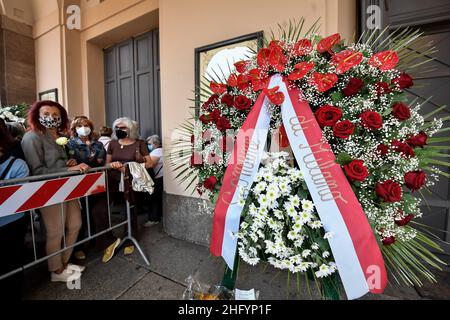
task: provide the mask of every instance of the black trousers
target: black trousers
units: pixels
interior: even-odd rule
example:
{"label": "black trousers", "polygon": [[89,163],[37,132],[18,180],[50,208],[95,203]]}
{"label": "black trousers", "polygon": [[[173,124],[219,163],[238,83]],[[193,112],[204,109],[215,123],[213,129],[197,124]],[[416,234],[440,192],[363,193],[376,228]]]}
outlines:
{"label": "black trousers", "polygon": [[[26,213],[24,217],[18,220],[8,224],[0,228],[0,250],[2,257],[0,261],[0,275],[3,275],[20,267],[24,264],[25,260],[24,258],[25,254],[25,242],[24,244],[27,222],[29,218],[29,213]],[[19,273],[0,281],[0,301],[7,300],[22,300],[23,272]]]}
{"label": "black trousers", "polygon": [[150,201],[149,220],[152,221],[159,221],[162,217],[162,213],[163,207],[162,203],[163,199],[163,178],[158,178],[154,179],[154,181],[155,185],[154,186],[154,191],[152,195],[150,197]]}

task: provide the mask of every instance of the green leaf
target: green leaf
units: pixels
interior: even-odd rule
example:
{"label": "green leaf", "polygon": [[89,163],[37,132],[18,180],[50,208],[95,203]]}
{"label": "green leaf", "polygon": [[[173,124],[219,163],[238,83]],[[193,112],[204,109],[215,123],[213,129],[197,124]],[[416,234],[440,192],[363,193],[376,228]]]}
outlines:
{"label": "green leaf", "polygon": [[353,160],[351,156],[348,154],[344,152],[342,152],[338,154],[336,158],[336,162],[341,165],[345,165],[349,163]]}
{"label": "green leaf", "polygon": [[343,99],[343,94],[340,92],[333,92],[335,93],[331,94],[332,99],[334,103],[337,103]]}

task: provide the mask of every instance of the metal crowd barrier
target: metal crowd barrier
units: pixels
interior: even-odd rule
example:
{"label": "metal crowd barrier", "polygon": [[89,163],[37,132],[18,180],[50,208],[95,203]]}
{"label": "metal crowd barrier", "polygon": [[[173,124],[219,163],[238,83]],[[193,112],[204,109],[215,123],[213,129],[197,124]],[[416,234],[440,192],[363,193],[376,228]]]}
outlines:
{"label": "metal crowd barrier", "polygon": [[[84,175],[77,172],[65,172],[36,176],[32,176],[21,179],[0,180],[0,200],[3,192],[6,192],[6,187],[13,189],[19,187],[17,191],[28,183],[55,181],[59,179],[70,178],[80,176],[87,176],[90,174],[101,172],[105,180],[104,185],[104,191],[95,193],[98,194],[106,192],[107,198],[107,204],[109,227],[104,230],[94,234],[91,233],[90,212],[88,197],[93,194],[88,194],[82,197],[77,197],[66,201],[60,202],[61,206],[61,218],[62,223],[64,248],[58,251],[38,259],[36,244],[36,237],[33,217],[35,213],[35,210],[49,206],[48,204],[30,208],[16,212],[16,214],[24,212],[29,212],[31,228],[31,235],[32,239],[34,260],[18,268],[0,276],[0,281],[28,269],[48,260],[50,258],[60,254],[67,250],[88,242],[116,229],[127,226],[127,231],[126,235],[122,240],[118,248],[122,246],[127,241],[131,241],[138,250],[145,263],[149,266],[149,261],[140,246],[138,242],[132,235],[132,229],[131,210],[136,204],[131,205],[128,198],[124,195],[126,207],[126,220],[115,225],[112,225],[110,196],[108,188],[108,176],[107,171],[112,169],[108,166],[88,170]],[[83,198],[84,198],[86,206],[85,212],[86,216],[88,236],[82,240],[77,242],[70,246],[66,246],[66,235],[63,203],[69,201],[80,200],[80,205]],[[4,198],[0,205],[0,217],[2,217],[2,208],[5,204]]]}

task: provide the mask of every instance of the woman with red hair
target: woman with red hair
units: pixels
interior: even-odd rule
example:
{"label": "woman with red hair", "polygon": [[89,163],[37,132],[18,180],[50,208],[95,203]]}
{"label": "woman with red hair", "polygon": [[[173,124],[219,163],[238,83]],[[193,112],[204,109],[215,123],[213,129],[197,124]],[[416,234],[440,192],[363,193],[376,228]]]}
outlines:
{"label": "woman with red hair", "polygon": [[[77,165],[75,160],[68,160],[65,149],[68,140],[65,136],[69,124],[67,112],[60,104],[52,101],[41,101],[33,104],[28,115],[28,122],[30,129],[24,136],[22,140],[22,147],[32,175],[41,175],[69,171],[79,171],[83,173],[89,169],[89,165],[83,164]],[[50,206],[40,209],[41,215],[46,228],[46,253],[50,255],[61,250],[64,233],[63,226],[65,226],[65,242],[67,247],[72,246],[76,241],[82,223],[79,202],[76,200]],[[63,282],[74,281],[80,278],[83,267],[70,264],[69,260],[72,254],[72,249],[67,249],[66,251],[49,259],[48,264],[52,282]]]}

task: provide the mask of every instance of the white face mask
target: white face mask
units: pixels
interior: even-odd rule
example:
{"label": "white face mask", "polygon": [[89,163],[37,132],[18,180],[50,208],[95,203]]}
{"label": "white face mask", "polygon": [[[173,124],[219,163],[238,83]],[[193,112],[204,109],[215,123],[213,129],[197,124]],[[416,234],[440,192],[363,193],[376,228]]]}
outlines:
{"label": "white face mask", "polygon": [[89,136],[91,132],[91,129],[88,127],[80,127],[76,129],[76,131],[79,136],[83,136],[84,137]]}

